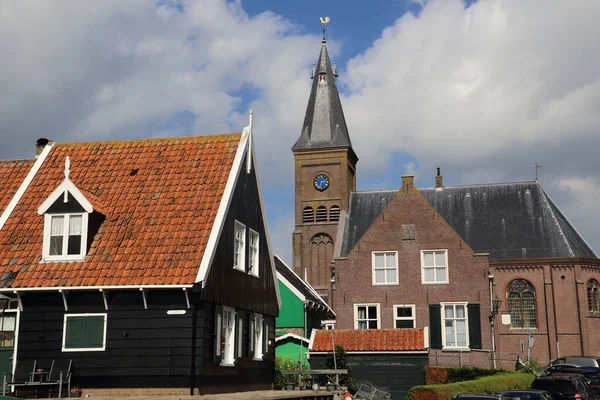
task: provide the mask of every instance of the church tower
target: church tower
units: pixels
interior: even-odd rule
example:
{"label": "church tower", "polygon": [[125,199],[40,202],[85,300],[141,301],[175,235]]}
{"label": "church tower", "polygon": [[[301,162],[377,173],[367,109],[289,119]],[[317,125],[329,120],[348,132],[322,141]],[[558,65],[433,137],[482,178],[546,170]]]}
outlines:
{"label": "church tower", "polygon": [[358,159],[352,147],[345,120],[336,84],[337,70],[331,63],[324,37],[317,64],[313,67],[312,86],[301,134],[292,149],[295,161],[295,229],[293,235],[293,267],[296,273],[314,287],[321,296],[327,297],[331,275],[330,270],[335,242],[337,229],[341,211],[347,211],[350,192],[356,189],[355,167]]}

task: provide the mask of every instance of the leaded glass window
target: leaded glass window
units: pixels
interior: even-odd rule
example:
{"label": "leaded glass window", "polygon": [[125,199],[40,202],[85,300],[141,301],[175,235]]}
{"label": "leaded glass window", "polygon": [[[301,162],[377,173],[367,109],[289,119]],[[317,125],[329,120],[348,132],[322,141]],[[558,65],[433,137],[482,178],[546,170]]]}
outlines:
{"label": "leaded glass window", "polygon": [[521,279],[511,281],[507,289],[508,308],[511,318],[510,329],[536,329],[537,327],[535,299],[535,291],[532,285],[528,282]]}
{"label": "leaded glass window", "polygon": [[594,278],[588,281],[587,291],[588,299],[588,309],[590,313],[600,313],[599,294],[599,284]]}

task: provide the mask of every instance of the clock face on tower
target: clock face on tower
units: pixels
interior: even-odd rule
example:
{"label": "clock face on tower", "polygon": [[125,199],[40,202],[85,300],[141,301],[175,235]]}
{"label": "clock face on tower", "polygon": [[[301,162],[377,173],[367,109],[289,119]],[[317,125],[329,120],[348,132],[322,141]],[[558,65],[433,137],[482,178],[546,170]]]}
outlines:
{"label": "clock face on tower", "polygon": [[316,190],[322,191],[326,190],[329,187],[330,181],[328,176],[324,174],[319,174],[315,176],[314,181],[314,186]]}

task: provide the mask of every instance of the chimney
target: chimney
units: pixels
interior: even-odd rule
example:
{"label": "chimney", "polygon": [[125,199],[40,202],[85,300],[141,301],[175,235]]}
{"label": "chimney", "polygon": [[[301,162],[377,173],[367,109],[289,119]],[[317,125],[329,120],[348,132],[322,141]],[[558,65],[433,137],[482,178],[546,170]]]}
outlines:
{"label": "chimney", "polygon": [[401,176],[402,180],[402,187],[404,188],[408,188],[413,187],[414,183],[414,175],[404,174]]}
{"label": "chimney", "polygon": [[36,158],[40,155],[46,146],[50,141],[49,139],[45,138],[40,138],[36,140]]}
{"label": "chimney", "polygon": [[437,167],[437,174],[435,178],[436,185],[434,186],[437,188],[441,188],[443,187],[442,182],[443,177],[441,176],[440,171],[440,167]]}

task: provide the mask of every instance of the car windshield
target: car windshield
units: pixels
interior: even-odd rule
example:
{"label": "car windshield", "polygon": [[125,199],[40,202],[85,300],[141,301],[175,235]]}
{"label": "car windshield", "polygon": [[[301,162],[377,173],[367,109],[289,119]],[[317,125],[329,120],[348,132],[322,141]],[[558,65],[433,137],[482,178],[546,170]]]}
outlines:
{"label": "car windshield", "polygon": [[551,392],[557,392],[565,394],[574,394],[575,392],[574,384],[569,381],[563,380],[547,380],[543,381],[534,381],[532,384],[532,389],[545,390]]}

